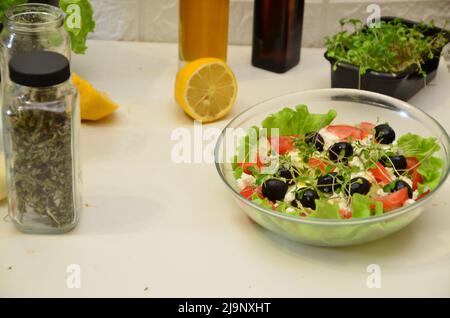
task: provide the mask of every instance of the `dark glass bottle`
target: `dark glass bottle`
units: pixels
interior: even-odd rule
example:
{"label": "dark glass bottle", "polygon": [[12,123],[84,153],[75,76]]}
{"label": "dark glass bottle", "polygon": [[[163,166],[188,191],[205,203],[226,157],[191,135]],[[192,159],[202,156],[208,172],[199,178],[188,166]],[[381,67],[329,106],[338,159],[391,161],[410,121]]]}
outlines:
{"label": "dark glass bottle", "polygon": [[254,11],[253,45],[252,58],[252,64],[257,67],[279,73],[284,73],[299,63],[304,10],[304,0],[255,0]]}

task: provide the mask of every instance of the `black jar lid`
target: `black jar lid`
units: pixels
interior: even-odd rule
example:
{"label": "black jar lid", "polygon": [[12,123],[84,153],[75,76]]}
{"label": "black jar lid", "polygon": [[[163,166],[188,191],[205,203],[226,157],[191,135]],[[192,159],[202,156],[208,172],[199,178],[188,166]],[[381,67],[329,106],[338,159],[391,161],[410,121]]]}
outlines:
{"label": "black jar lid", "polygon": [[9,67],[10,77],[13,82],[23,86],[39,88],[52,86],[60,84],[68,80],[71,76],[69,60],[63,55],[55,52],[45,51],[40,51],[38,52],[22,53],[14,54],[9,63]]}

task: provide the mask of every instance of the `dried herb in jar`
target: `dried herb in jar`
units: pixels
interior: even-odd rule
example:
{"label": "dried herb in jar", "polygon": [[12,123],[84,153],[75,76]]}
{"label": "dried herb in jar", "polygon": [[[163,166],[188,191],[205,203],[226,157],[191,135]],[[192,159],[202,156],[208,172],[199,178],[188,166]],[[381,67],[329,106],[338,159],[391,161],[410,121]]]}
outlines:
{"label": "dried herb in jar", "polygon": [[[14,154],[12,163],[14,179],[14,185],[18,209],[25,213],[35,213],[39,215],[47,215],[54,226],[61,226],[73,222],[74,217],[72,161],[71,114],[65,111],[52,110],[52,104],[44,108],[42,103],[37,107],[32,105],[28,108],[23,106],[15,113],[8,114],[7,118],[10,130],[11,147]],[[61,109],[59,106],[54,109]]]}
{"label": "dried herb in jar", "polygon": [[9,71],[11,83],[6,91],[2,112],[8,185],[8,198],[10,217],[18,229],[24,232],[53,234],[64,233],[74,228],[78,222],[81,203],[78,187],[79,183],[77,147],[79,122],[78,94],[70,79],[70,65],[68,59],[62,55],[54,52],[41,51],[16,54],[9,63]]}

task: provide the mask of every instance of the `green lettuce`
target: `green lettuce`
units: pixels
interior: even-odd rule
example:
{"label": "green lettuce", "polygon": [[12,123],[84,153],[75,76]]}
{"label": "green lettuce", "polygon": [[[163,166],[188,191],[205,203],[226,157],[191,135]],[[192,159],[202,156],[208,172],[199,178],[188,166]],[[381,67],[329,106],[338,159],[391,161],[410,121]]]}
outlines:
{"label": "green lettuce", "polygon": [[257,193],[253,193],[252,198],[251,196],[251,201],[252,201],[257,204],[267,208],[270,209],[272,209],[272,205],[268,198],[261,199]]}
{"label": "green lettuce", "polygon": [[289,108],[285,108],[263,120],[262,125],[263,128],[267,128],[267,133],[270,137],[271,129],[278,128],[280,136],[296,135],[299,134],[303,135],[310,132],[316,131],[330,124],[334,120],[337,115],[336,110],[330,110],[325,114],[315,114],[309,113],[307,105],[299,105],[294,108],[296,109]]}
{"label": "green lettuce", "polygon": [[417,170],[422,176],[424,181],[418,184],[419,193],[425,193],[428,189],[431,191],[435,189],[438,185],[440,181],[441,177],[442,168],[444,164],[443,160],[439,158],[434,157],[430,157],[423,161]]}
{"label": "green lettuce", "polygon": [[370,217],[373,211],[375,215],[379,215],[383,214],[383,204],[380,202],[372,200],[368,196],[356,193],[352,197],[352,218],[361,218]]}
{"label": "green lettuce", "polygon": [[314,212],[309,215],[309,217],[313,218],[330,219],[339,219],[341,218],[339,205],[337,203],[335,204],[329,202],[325,199],[315,200],[316,204],[316,208]]}
{"label": "green lettuce", "polygon": [[423,177],[423,182],[418,185],[419,194],[425,192],[429,189],[431,191],[435,189],[439,183],[441,176],[441,172],[444,162],[441,158],[434,157],[433,154],[441,149],[436,138],[433,137],[425,138],[415,134],[408,133],[399,138],[397,143],[403,154],[407,157],[415,157],[419,160],[420,164],[417,170]]}
{"label": "green lettuce", "polygon": [[71,39],[72,49],[76,54],[84,54],[87,49],[86,42],[88,34],[94,31],[95,28],[94,13],[93,9],[89,0],[60,0],[60,8],[66,13],[65,28],[69,34]]}

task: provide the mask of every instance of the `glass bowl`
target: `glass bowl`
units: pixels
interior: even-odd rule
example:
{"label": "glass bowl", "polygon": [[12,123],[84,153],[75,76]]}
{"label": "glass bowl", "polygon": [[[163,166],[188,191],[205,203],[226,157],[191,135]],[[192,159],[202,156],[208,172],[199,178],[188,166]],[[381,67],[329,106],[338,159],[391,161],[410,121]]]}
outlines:
{"label": "glass bowl", "polygon": [[[240,208],[254,221],[265,228],[290,239],[303,243],[320,246],[346,246],[367,243],[384,237],[402,229],[419,216],[427,207],[427,202],[442,186],[449,173],[450,141],[448,134],[436,120],[417,108],[403,101],[388,96],[366,91],[350,89],[318,89],[289,94],[264,101],[248,109],[237,116],[228,124],[219,137],[215,150],[215,160],[217,171]],[[330,109],[335,109],[338,115],[333,123],[346,124],[355,124],[363,121],[378,122],[389,122],[399,136],[409,132],[418,134],[425,137],[436,137],[441,147],[440,151],[436,155],[445,161],[439,185],[435,190],[416,203],[379,216],[344,220],[336,220],[298,217],[267,209],[252,202],[241,196],[234,177],[230,159],[234,154],[229,145],[236,141],[226,140],[234,135],[226,132],[230,129],[247,128],[255,125],[260,126],[263,119],[285,107],[293,107],[299,104],[307,104],[311,113],[325,113]]]}

